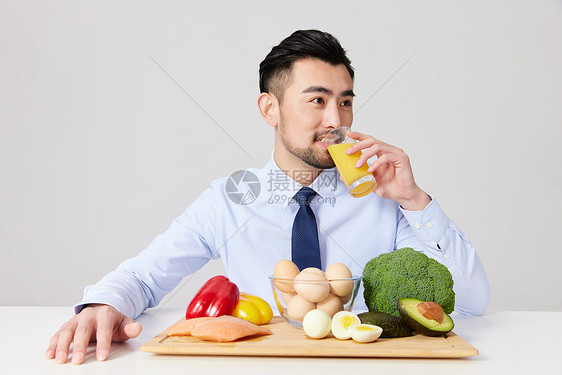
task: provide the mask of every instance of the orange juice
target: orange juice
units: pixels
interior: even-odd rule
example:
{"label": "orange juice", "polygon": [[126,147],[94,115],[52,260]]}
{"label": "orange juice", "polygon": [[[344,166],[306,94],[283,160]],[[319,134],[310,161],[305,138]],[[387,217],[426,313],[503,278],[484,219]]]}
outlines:
{"label": "orange juice", "polygon": [[350,192],[351,195],[355,197],[363,197],[373,192],[376,187],[376,182],[372,174],[367,171],[368,167],[366,163],[360,168],[356,168],[355,165],[361,155],[360,151],[348,156],[345,152],[348,148],[352,146],[352,143],[340,143],[338,144],[333,144],[328,146],[328,150],[338,170],[342,176],[345,184]]}

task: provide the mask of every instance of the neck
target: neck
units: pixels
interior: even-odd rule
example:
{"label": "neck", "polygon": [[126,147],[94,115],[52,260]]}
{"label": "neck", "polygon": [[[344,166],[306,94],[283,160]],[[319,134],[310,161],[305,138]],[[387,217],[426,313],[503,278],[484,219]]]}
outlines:
{"label": "neck", "polygon": [[292,154],[278,152],[278,147],[274,151],[274,160],[278,167],[291,178],[303,186],[309,186],[318,176],[322,171],[322,169],[315,168],[307,164]]}

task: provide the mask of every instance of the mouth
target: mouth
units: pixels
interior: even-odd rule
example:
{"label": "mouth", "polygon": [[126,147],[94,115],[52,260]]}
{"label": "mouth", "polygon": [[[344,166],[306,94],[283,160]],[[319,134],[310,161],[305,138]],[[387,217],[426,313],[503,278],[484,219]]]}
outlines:
{"label": "mouth", "polygon": [[324,137],[323,135],[322,137],[320,137],[316,138],[314,143],[319,144],[323,149],[327,149],[327,146],[325,142],[323,141]]}
{"label": "mouth", "polygon": [[329,133],[325,133],[325,134],[320,135],[316,137],[315,141],[319,142],[323,142],[325,138],[328,134]]}

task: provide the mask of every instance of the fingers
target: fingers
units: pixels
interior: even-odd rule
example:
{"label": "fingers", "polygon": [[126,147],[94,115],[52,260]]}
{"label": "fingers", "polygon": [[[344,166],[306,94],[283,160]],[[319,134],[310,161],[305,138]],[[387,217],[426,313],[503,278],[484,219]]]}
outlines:
{"label": "fingers", "polygon": [[118,322],[116,323],[113,335],[112,342],[122,342],[127,340],[138,336],[142,330],[142,326],[138,323],[126,316],[122,316]]}
{"label": "fingers", "polygon": [[376,145],[374,145],[362,152],[362,153],[357,161],[355,165],[356,168],[359,168],[365,164],[369,159],[378,154],[378,151]]}
{"label": "fingers", "polygon": [[109,354],[113,334],[113,330],[116,323],[117,314],[112,314],[111,307],[100,309],[97,313],[97,324],[96,339],[97,343],[96,348],[96,357],[98,361],[105,361]]}
{"label": "fingers", "polygon": [[103,310],[98,313],[98,326],[96,336],[97,343],[96,352],[96,357],[98,361],[103,361],[107,359],[111,346],[111,342],[121,342],[138,336],[142,330],[142,326],[138,323],[111,308],[106,311]]}
{"label": "fingers", "polygon": [[360,133],[354,132],[348,132],[347,134],[352,138],[356,140],[357,142],[353,144],[349,148],[346,152],[348,154],[353,154],[363,149],[368,148],[372,146],[377,142],[382,143],[371,136],[364,135]]}
{"label": "fingers", "polygon": [[378,158],[371,164],[367,170],[368,172],[373,173],[378,168],[382,165],[393,162],[390,159],[389,154],[384,154]]}
{"label": "fingers", "polygon": [[[377,167],[372,165],[380,165],[384,163],[395,162],[403,162],[408,158],[404,151],[399,148],[378,140],[371,136],[363,135],[360,133],[350,132],[352,134],[361,134],[361,135],[354,138],[360,140],[351,146],[346,150],[346,154],[350,155],[362,150],[360,157],[354,167],[359,168],[365,164],[368,160],[377,155],[377,160],[375,160],[369,169],[369,172],[373,172]],[[384,156],[383,160],[379,161],[383,156]]]}
{"label": "fingers", "polygon": [[94,324],[93,320],[89,319],[78,323],[74,335],[72,357],[72,364],[79,364],[83,363],[86,354],[87,348],[91,338],[94,328]]}
{"label": "fingers", "polygon": [[362,151],[360,157],[354,167],[359,168],[362,166],[370,159],[375,156],[380,157],[386,154],[395,153],[398,149],[394,147],[379,141],[373,138],[357,142],[345,152],[350,155],[357,152]]}
{"label": "fingers", "polygon": [[55,358],[56,348],[58,341],[58,331],[50,340],[46,353],[46,359],[53,359]]}
{"label": "fingers", "polygon": [[138,336],[142,329],[141,325],[125,316],[112,307],[107,305],[101,305],[93,307],[88,307],[64,324],[54,336],[50,340],[46,353],[46,359],[56,359],[57,363],[64,363],[68,361],[69,347],[73,343],[72,356],[72,364],[83,364],[89,342],[95,337],[97,341],[96,350],[96,358],[101,361],[106,360],[109,354],[112,341],[123,341]]}
{"label": "fingers", "polygon": [[56,348],[58,341],[58,332],[56,335],[52,337],[49,343],[49,345],[46,352],[46,359],[48,359],[50,360],[55,358],[56,352]]}
{"label": "fingers", "polygon": [[371,136],[355,132],[348,132],[351,138],[358,140],[346,150],[346,154],[350,155],[362,150],[362,153],[356,165],[357,169],[364,164],[371,158],[375,156],[379,157],[387,153],[393,153],[402,151],[402,150],[379,140]]}
{"label": "fingers", "polygon": [[369,138],[373,138],[373,137],[359,132],[353,131],[348,131],[347,134],[350,137],[354,139],[359,141],[365,139]]}
{"label": "fingers", "polygon": [[[346,150],[346,154],[351,155],[361,152],[355,166],[357,168],[364,167],[368,160],[376,156],[377,157],[370,166],[367,167],[367,171],[373,174],[377,182],[376,194],[384,198],[393,200],[399,203],[405,208],[404,202],[409,207],[420,208],[427,206],[427,198],[423,194],[427,195],[416,185],[413,175],[411,166],[408,155],[401,149],[378,140],[371,136],[356,132],[348,132],[347,135],[357,141]],[[421,197],[414,205],[410,204],[412,197]]]}
{"label": "fingers", "polygon": [[127,319],[131,321],[127,323],[126,323],[124,327],[124,332],[128,339],[129,338],[134,338],[138,336],[141,332],[142,331],[142,327],[140,323],[133,321],[132,319],[126,318]]}
{"label": "fingers", "polygon": [[389,153],[385,153],[378,157],[371,165],[367,170],[373,174],[381,165],[388,164],[392,164],[395,168],[408,170],[410,176],[412,173],[408,155],[401,149],[396,148],[393,152]]}
{"label": "fingers", "polygon": [[49,360],[55,358],[57,363],[65,363],[68,358],[68,354],[70,345],[74,337],[74,333],[76,328],[77,323],[76,319],[72,319],[64,324],[50,341],[49,346],[47,350],[46,356]]}

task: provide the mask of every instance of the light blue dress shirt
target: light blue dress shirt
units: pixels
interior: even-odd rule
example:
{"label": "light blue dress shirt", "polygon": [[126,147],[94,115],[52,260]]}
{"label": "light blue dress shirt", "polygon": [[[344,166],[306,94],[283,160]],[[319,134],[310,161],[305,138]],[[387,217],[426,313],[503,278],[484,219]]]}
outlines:
{"label": "light blue dress shirt", "polygon": [[[221,258],[228,276],[242,291],[262,297],[275,306],[268,276],[272,274],[275,264],[282,259],[291,259],[291,233],[293,221],[299,206],[291,199],[302,186],[280,170],[272,158],[263,169],[250,169],[215,181],[177,218],[164,233],[159,235],[137,256],[125,261],[96,284],[86,288],[82,302],[74,307],[78,313],[86,303],[102,303],[111,305],[127,316],[135,318],[148,308],[156,306],[184,277],[200,269],[211,259]],[[482,264],[469,240],[444,213],[434,198],[423,211],[405,211],[394,201],[384,199],[374,194],[361,198],[353,198],[340,180],[337,169],[325,169],[310,186],[319,194],[311,203],[318,225],[320,250],[323,269],[335,262],[346,264],[354,275],[361,275],[365,264],[377,255],[404,247],[411,247],[423,252],[448,267],[453,277],[457,311],[467,314],[482,314],[487,308],[490,297],[490,287]],[[354,310],[366,310],[361,286],[354,306]]]}

